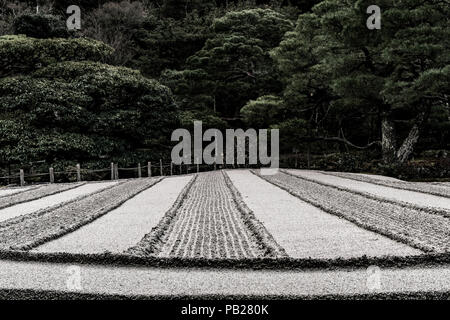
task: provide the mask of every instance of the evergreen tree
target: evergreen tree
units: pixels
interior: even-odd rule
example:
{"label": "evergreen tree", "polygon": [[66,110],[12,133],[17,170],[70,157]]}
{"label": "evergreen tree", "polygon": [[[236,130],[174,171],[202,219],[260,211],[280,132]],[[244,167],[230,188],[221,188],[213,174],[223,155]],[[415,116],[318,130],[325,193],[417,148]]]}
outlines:
{"label": "evergreen tree", "polygon": [[[278,93],[281,89],[281,84],[278,78],[274,64],[269,54],[270,50],[277,45],[286,31],[292,28],[292,22],[281,14],[270,9],[251,9],[226,13],[223,17],[215,19],[213,25],[215,36],[208,40],[202,49],[187,59],[187,69],[182,72],[191,74],[194,72],[203,76],[198,80],[202,82],[201,86],[195,83],[195,87],[201,87],[203,91],[196,90],[196,96],[201,98],[202,109],[206,109],[213,113],[217,113],[227,119],[233,119],[239,116],[239,110],[251,99],[255,99],[259,96],[268,93]],[[189,103],[179,105],[184,110],[189,110],[194,107],[193,97],[188,94],[194,90],[190,88],[177,99],[181,101],[189,101]]]}
{"label": "evergreen tree", "polygon": [[133,66],[140,69],[144,75],[156,78],[160,76],[161,72],[166,69],[183,69],[187,58],[195,53],[202,48],[208,38],[212,36],[211,26],[213,15],[200,16],[195,13],[188,14],[185,18],[178,20],[170,18],[160,18],[153,12],[144,21],[141,28],[134,35],[135,48],[136,52],[132,62]]}
{"label": "evergreen tree", "polygon": [[[359,129],[359,139],[371,139],[370,127],[374,121],[381,132],[381,143],[385,163],[402,163],[410,157],[425,125],[431,116],[448,112],[448,97],[449,91],[448,73],[449,57],[448,53],[450,31],[446,23],[450,8],[440,1],[422,1],[416,0],[396,1],[386,0],[379,3],[382,10],[382,25],[380,30],[368,30],[365,23],[369,15],[365,12],[371,3],[365,0],[353,1],[326,0],[315,6],[312,14],[300,15],[295,33],[288,36],[274,53],[284,74],[293,73],[285,79],[288,83],[285,93],[287,101],[297,101],[297,105],[316,108],[321,99],[333,109],[326,113],[329,117],[334,115],[335,126],[341,133],[340,139],[347,142],[345,131],[352,133]],[[400,131],[395,130],[397,123],[409,123]],[[289,61],[296,61],[293,67],[289,67]],[[310,41],[302,40],[309,37]]]}

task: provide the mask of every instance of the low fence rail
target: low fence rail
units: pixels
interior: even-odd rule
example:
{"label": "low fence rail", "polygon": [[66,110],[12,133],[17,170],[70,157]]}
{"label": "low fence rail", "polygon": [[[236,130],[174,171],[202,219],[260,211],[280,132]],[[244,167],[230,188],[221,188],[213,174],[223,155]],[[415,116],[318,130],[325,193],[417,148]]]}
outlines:
{"label": "low fence rail", "polygon": [[[137,178],[157,176],[166,176],[186,174],[216,170],[221,169],[244,168],[256,168],[261,166],[247,164],[243,165],[236,164],[232,165],[224,164],[185,164],[177,165],[171,162],[165,162],[161,159],[158,161],[150,161],[144,164],[139,163],[134,167],[120,167],[118,163],[111,163],[109,168],[91,169],[83,169],[81,164],[77,164],[74,169],[62,171],[55,171],[53,167],[49,167],[46,172],[35,172],[33,168],[28,170],[22,169],[18,169],[12,174],[0,176],[0,185],[15,185],[24,186],[29,184],[44,183],[67,182],[93,181],[106,180],[117,180],[120,178]],[[298,168],[297,155],[284,155],[280,157],[280,167]]]}
{"label": "low fence rail", "polygon": [[246,165],[228,165],[186,164],[176,165],[173,163],[166,163],[161,161],[157,162],[149,162],[144,165],[138,163],[136,167],[120,167],[118,163],[111,163],[110,168],[98,169],[83,169],[78,163],[76,170],[56,171],[50,166],[47,172],[35,173],[26,173],[24,169],[19,169],[17,173],[12,174],[0,177],[0,185],[15,185],[24,186],[29,184],[38,183],[73,182],[104,180],[117,180],[120,178],[139,178],[157,176],[168,176],[195,173],[215,170],[227,168],[238,168],[251,167]]}

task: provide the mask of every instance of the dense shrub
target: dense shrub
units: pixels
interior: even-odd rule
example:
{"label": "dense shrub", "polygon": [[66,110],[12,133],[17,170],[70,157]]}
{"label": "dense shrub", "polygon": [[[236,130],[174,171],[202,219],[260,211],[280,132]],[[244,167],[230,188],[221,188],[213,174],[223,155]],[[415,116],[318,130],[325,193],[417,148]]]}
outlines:
{"label": "dense shrub", "polygon": [[422,181],[437,180],[441,180],[449,181],[450,177],[450,158],[446,158],[413,160],[398,166],[388,166],[380,165],[380,173],[391,176],[397,177],[404,180]]}
{"label": "dense shrub", "polygon": [[[42,160],[55,164],[76,161],[85,163],[108,162],[114,159],[119,159],[125,164],[138,160],[147,160],[156,154],[170,151],[167,142],[176,123],[176,107],[169,88],[163,86],[154,80],[143,77],[138,71],[122,67],[115,67],[98,62],[112,52],[111,48],[99,42],[86,39],[48,39],[44,40],[13,36],[0,38],[0,55],[2,63],[7,60],[16,61],[8,73],[21,70],[34,71],[24,75],[0,78],[0,163],[25,163]],[[12,51],[29,58],[20,65],[18,57],[13,57]],[[142,152],[138,150],[151,150],[151,154]],[[97,60],[95,61],[69,61],[71,60]],[[33,54],[33,49],[40,49]]]}

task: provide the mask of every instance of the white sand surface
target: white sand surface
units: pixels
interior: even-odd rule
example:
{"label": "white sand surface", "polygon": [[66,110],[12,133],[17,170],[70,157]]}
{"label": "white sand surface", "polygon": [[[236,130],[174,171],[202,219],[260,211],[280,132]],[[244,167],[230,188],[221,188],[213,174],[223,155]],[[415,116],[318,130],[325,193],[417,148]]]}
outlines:
{"label": "white sand surface", "polygon": [[258,296],[269,295],[285,296],[290,295],[316,295],[333,294],[344,295],[378,293],[434,291],[445,292],[450,290],[450,266],[445,266],[393,269],[381,269],[375,274],[366,269],[344,270],[294,271],[266,270],[228,270],[183,268],[179,269],[170,268],[165,269],[138,267],[122,267],[91,265],[75,265],[51,263],[0,261],[0,289],[23,289],[67,291],[86,293],[153,296],[158,295],[174,296],[179,295],[254,295]]}
{"label": "white sand surface", "polygon": [[36,248],[36,251],[45,252],[95,253],[108,251],[113,252],[122,252],[139,242],[159,221],[170,208],[177,198],[179,193],[190,180],[192,176],[181,176],[179,177],[167,178],[150,188],[132,198],[119,207],[91,223],[86,225],[79,229],[60,238],[54,240]]}
{"label": "white sand surface", "polygon": [[354,190],[361,192],[365,192],[382,198],[386,198],[391,200],[405,202],[420,206],[442,208],[450,210],[450,198],[442,197],[424,193],[394,188],[355,180],[338,177],[337,176],[324,174],[317,171],[303,170],[285,170],[292,174],[293,174],[320,182]]}
{"label": "white sand surface", "polygon": [[339,257],[346,258],[362,256],[409,255],[421,254],[420,251],[373,232],[361,228],[345,220],[325,212],[291,195],[287,192],[265,181],[246,170],[235,170],[227,172],[234,185],[238,189],[247,205],[254,213],[257,219],[261,221],[274,238],[286,251],[289,256],[297,258],[335,258]]}
{"label": "white sand surface", "polygon": [[60,204],[64,202],[73,200],[80,196],[86,195],[91,193],[96,192],[118,183],[117,181],[113,181],[109,182],[88,183],[72,189],[59,193],[39,199],[19,204],[0,210],[0,221],[4,221],[8,219],[23,215],[29,214],[52,206]]}

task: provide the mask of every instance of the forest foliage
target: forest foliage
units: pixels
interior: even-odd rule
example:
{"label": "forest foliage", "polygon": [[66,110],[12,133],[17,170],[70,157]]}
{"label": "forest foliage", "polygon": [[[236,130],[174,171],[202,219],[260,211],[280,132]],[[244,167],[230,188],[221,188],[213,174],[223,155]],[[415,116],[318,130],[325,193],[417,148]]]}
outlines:
{"label": "forest foliage", "polygon": [[378,0],[377,4],[382,10],[381,30],[369,30],[366,26],[367,8],[373,1],[362,0],[244,1],[159,0],[125,1],[79,1],[82,11],[82,29],[71,33],[65,28],[66,8],[70,1],[60,0],[51,1],[39,0],[40,12],[35,12],[36,1],[22,2],[0,1],[0,72],[0,164],[31,162],[44,159],[51,164],[78,161],[93,163],[118,159],[128,164],[148,158],[168,156],[171,130],[180,126],[190,128],[194,120],[202,120],[205,127],[226,128],[279,128],[282,153],[306,152],[318,155],[363,151],[371,160],[378,159],[381,166],[391,169],[423,155],[445,156],[450,148],[450,52],[449,3],[437,0]]}

